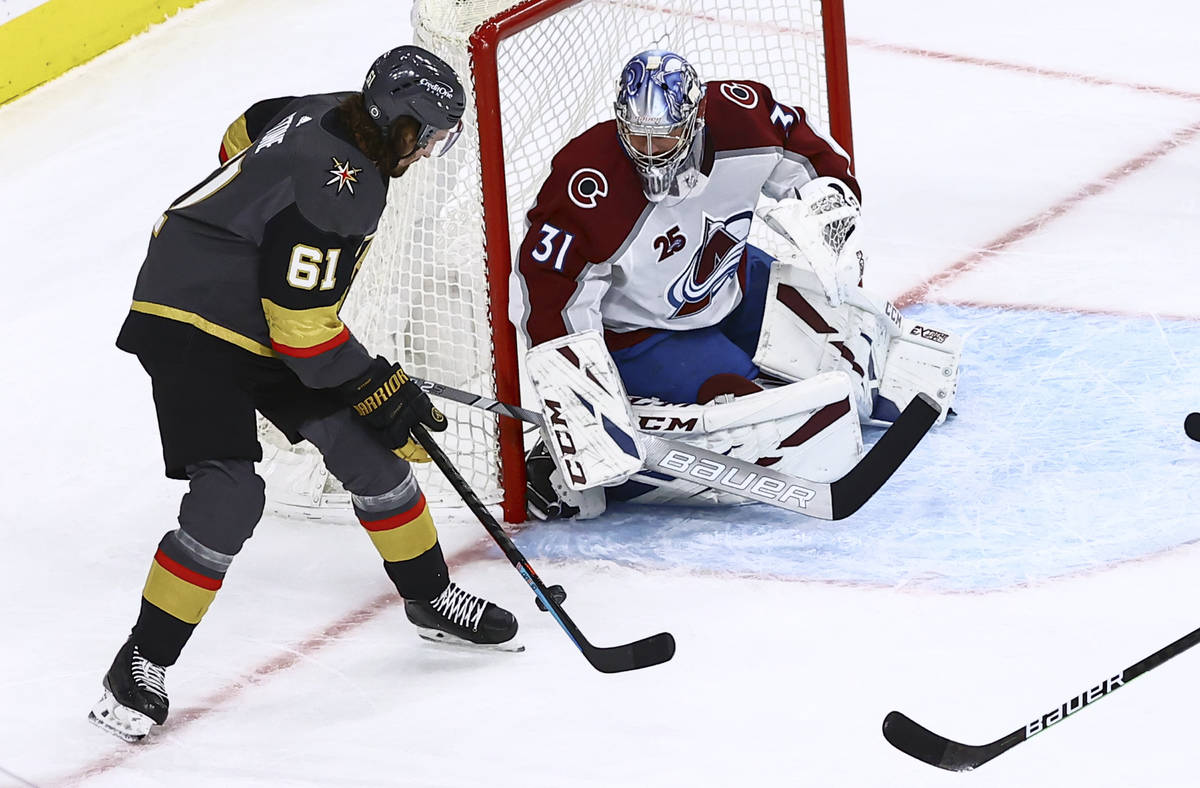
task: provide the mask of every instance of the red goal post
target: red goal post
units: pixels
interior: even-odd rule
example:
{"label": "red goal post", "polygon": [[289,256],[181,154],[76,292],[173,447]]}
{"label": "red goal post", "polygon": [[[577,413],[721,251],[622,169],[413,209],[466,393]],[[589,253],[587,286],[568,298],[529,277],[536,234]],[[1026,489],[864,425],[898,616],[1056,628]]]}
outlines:
{"label": "red goal post", "polygon": [[[513,254],[524,233],[524,219],[559,147],[597,122],[611,118],[617,74],[629,56],[655,45],[677,51],[696,66],[701,79],[752,79],[770,85],[777,99],[806,108],[810,121],[852,151],[843,0],[527,0],[414,0],[413,40],[447,60],[461,76],[468,95],[462,139],[445,157],[422,161],[390,186],[388,205],[371,249],[342,312],[346,322],[370,351],[396,360],[417,376],[519,405],[521,344],[508,317]],[[484,502],[502,502],[506,521],[524,520],[524,455],[527,437],[518,423],[454,403],[438,402],[446,411],[451,428],[438,437],[443,448]],[[305,516],[322,518],[327,504],[345,505],[349,495],[328,475],[312,447],[293,447],[262,423],[268,498],[278,511],[300,509]],[[430,502],[458,503],[457,496],[433,468],[413,466]],[[770,248],[773,241],[752,227],[751,242]]]}

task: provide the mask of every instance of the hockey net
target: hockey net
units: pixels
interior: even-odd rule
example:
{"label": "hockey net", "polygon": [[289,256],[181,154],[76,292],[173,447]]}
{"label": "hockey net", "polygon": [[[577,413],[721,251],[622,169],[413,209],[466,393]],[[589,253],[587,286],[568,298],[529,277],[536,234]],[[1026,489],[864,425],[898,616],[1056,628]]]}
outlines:
{"label": "hockey net", "polygon": [[[514,403],[520,396],[516,341],[508,317],[508,278],[524,229],[524,219],[559,147],[591,125],[611,117],[617,74],[631,54],[656,46],[679,52],[695,66],[702,79],[751,79],[768,84],[779,99],[806,108],[811,122],[851,149],[842,0],[536,0],[515,4],[508,0],[415,0],[413,12],[414,42],[445,58],[459,74],[468,92],[463,137],[444,158],[423,160],[393,184],[379,231],[342,314],[346,322],[371,351],[399,361],[412,375]],[[519,425],[499,425],[494,415],[453,403],[439,402],[451,424],[439,441],[484,502],[503,501],[506,520],[524,520],[523,438]],[[266,424],[261,425],[269,499],[281,507],[320,517],[323,508],[349,499],[308,444],[292,447]],[[429,501],[459,501],[435,467],[414,466]]]}

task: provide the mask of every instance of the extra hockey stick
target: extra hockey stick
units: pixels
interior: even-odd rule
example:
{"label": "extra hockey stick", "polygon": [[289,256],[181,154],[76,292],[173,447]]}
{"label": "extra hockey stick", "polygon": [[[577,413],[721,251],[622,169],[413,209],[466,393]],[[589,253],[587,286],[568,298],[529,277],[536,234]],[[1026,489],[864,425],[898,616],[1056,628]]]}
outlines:
{"label": "extra hockey stick", "polygon": [[[645,463],[647,468],[664,474],[809,516],[827,520],[840,520],[853,514],[877,492],[903,462],[932,426],[940,412],[939,406],[926,394],[919,394],[863,458],[847,474],[831,483],[815,482],[677,441],[642,433],[647,452]],[[426,392],[470,406],[541,426],[545,423],[540,413],[434,382],[413,378]]]}
{"label": "extra hockey stick", "polygon": [[413,434],[506,556],[533,591],[543,609],[548,610],[593,667],[604,673],[615,673],[645,668],[669,661],[675,653],[675,642],[672,634],[664,632],[628,644],[611,647],[595,647],[584,637],[553,594],[544,584],[522,554],[459,472],[423,426],[415,425],[412,429]]}
{"label": "extra hockey stick", "polygon": [[966,745],[948,739],[930,731],[898,711],[891,711],[883,721],[883,734],[890,744],[910,756],[943,769],[954,771],[970,771],[991,760],[1081,709],[1097,701],[1136,678],[1200,642],[1199,628],[1088,690],[1073,697],[1004,737],[985,745]]}

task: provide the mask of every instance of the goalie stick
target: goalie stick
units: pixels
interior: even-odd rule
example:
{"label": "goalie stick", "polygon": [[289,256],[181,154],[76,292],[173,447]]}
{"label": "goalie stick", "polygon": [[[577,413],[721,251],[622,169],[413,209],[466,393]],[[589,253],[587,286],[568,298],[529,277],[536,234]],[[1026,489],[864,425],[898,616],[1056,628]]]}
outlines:
{"label": "goalie stick", "polygon": [[1066,701],[1004,737],[985,745],[966,745],[951,740],[930,731],[900,712],[892,710],[883,721],[883,735],[890,744],[910,756],[943,769],[954,771],[970,771],[991,760],[1081,709],[1093,703],[1145,673],[1200,642],[1199,628],[1113,676]]}
{"label": "goalie stick", "polygon": [[412,434],[422,446],[533,591],[540,606],[549,612],[592,666],[602,673],[615,673],[645,668],[669,661],[675,653],[675,643],[672,634],[664,632],[627,644],[611,647],[593,646],[584,636],[562,607],[558,596],[543,583],[526,559],[424,427],[418,424],[411,428]]}
{"label": "goalie stick", "polygon": [[[829,483],[815,482],[677,441],[642,433],[646,451],[646,467],[672,477],[700,484],[812,517],[828,520],[840,520],[853,514],[881,488],[934,424],[941,410],[933,399],[922,393],[909,404],[898,419],[855,466],[841,478]],[[544,419],[540,413],[431,381],[412,378],[426,393],[544,427]]]}

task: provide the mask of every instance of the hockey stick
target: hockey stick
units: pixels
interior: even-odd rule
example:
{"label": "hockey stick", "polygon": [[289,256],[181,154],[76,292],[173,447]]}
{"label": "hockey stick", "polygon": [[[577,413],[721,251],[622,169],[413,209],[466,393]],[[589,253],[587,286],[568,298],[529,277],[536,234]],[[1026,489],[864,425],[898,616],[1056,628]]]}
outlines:
{"label": "hockey stick", "polygon": [[669,633],[660,633],[625,645],[610,647],[598,647],[589,643],[513,542],[423,426],[415,425],[412,429],[413,434],[506,556],[533,591],[537,599],[551,614],[592,666],[603,673],[616,673],[644,668],[670,661],[675,651],[674,637]]}
{"label": "hockey stick", "polygon": [[898,711],[891,711],[883,721],[883,734],[890,744],[910,756],[943,769],[954,771],[970,771],[991,760],[1081,709],[1095,702],[1143,674],[1200,642],[1199,628],[1086,691],[1075,696],[1004,737],[985,745],[965,745],[948,739],[930,731]]}
{"label": "hockey stick", "polygon": [[[838,520],[852,515],[880,489],[930,429],[940,413],[939,406],[926,394],[919,394],[863,458],[844,476],[830,483],[815,482],[677,441],[642,433],[647,452],[645,467],[663,474],[820,519]],[[428,393],[477,408],[541,426],[545,423],[540,413],[431,381],[414,378],[418,385]]]}

